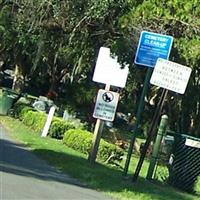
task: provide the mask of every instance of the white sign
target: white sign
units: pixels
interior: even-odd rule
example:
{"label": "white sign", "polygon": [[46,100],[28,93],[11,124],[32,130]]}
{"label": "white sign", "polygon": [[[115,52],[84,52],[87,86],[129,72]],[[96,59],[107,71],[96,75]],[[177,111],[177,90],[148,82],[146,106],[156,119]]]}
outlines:
{"label": "white sign", "polygon": [[110,55],[110,50],[109,48],[101,47],[99,51],[99,52],[95,68],[93,76],[93,81],[114,86],[124,88],[127,80],[128,72],[129,71],[127,66],[123,67],[117,62],[117,57],[113,58]]}
{"label": "white sign", "polygon": [[191,139],[186,139],[185,145],[188,146],[198,148],[200,148],[200,141],[196,141]]}
{"label": "white sign", "polygon": [[93,115],[94,118],[96,118],[108,121],[113,121],[114,119],[117,106],[119,98],[119,93],[109,91],[100,89],[98,93],[97,98]]}
{"label": "white sign", "polygon": [[191,72],[192,71],[191,68],[163,59],[159,58],[154,69],[152,76],[150,80],[150,83],[157,86],[182,94],[184,94],[186,88],[188,83]]}

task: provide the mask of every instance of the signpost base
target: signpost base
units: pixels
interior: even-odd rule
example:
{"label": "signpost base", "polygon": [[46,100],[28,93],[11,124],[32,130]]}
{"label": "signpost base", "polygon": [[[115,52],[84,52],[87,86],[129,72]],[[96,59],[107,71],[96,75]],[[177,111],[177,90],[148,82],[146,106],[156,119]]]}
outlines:
{"label": "signpost base", "polygon": [[95,163],[96,158],[98,149],[100,142],[101,138],[104,125],[104,121],[100,119],[97,119],[95,127],[93,140],[92,144],[92,148],[88,158],[89,163],[92,165],[96,164]]}

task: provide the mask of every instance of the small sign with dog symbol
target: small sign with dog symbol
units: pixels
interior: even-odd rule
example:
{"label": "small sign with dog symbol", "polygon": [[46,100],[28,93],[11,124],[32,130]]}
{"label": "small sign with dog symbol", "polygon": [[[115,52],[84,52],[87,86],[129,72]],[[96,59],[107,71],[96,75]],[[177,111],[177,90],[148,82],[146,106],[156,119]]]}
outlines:
{"label": "small sign with dog symbol", "polygon": [[115,116],[115,113],[116,111],[119,98],[119,93],[114,92],[110,91],[108,91],[100,89],[98,93],[97,98],[93,115],[94,118],[96,118],[108,121],[113,121]]}
{"label": "small sign with dog symbol", "polygon": [[109,102],[113,101],[114,97],[113,93],[111,92],[105,92],[102,96],[102,97],[105,102]]}

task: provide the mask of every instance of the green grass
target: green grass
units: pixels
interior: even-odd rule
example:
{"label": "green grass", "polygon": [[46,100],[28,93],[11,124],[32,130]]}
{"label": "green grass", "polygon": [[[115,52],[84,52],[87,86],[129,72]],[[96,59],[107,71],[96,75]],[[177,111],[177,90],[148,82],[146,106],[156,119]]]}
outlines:
{"label": "green grass", "polygon": [[[11,118],[7,117],[0,116],[0,121],[7,129],[16,140],[21,141],[28,147],[30,147],[31,151],[47,161],[50,164],[54,166],[58,169],[85,183],[90,187],[105,193],[115,199],[124,200],[132,199],[137,200],[200,200],[199,197],[179,192],[172,188],[165,185],[152,183],[144,179],[148,163],[145,163],[140,177],[137,182],[133,183],[131,181],[131,175],[128,179],[124,179],[122,175],[122,170],[118,167],[109,166],[101,163],[99,163],[93,167],[90,166],[87,161],[87,157],[84,155],[64,146],[61,141],[59,141],[49,138],[42,138],[36,133],[29,129],[20,122]],[[130,165],[131,167],[131,171],[132,173],[137,162],[137,158],[133,158]]]}

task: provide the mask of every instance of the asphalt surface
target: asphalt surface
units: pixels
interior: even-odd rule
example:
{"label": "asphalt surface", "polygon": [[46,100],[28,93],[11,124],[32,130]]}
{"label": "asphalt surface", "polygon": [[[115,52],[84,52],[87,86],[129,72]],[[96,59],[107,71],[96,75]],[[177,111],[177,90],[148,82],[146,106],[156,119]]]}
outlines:
{"label": "asphalt surface", "polygon": [[44,161],[37,157],[26,148],[22,145],[12,140],[11,139],[5,129],[0,125],[0,200],[28,200],[32,199],[43,200],[85,200],[108,200],[108,198],[101,193],[90,189],[85,186],[74,179],[58,171],[54,168],[50,166]]}

